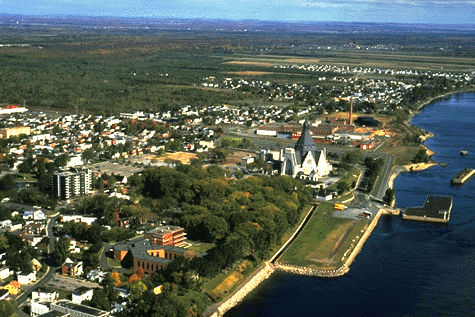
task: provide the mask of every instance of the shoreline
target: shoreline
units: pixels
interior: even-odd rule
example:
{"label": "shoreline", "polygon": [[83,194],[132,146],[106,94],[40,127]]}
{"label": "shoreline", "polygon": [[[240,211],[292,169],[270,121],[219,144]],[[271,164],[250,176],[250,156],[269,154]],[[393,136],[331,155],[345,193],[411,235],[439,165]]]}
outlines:
{"label": "shoreline", "polygon": [[[394,182],[398,175],[402,172],[415,172],[425,170],[433,166],[441,164],[432,160],[432,156],[436,154],[436,152],[432,150],[427,146],[423,143],[422,146],[426,151],[430,158],[430,161],[426,163],[419,163],[409,164],[401,166],[395,166],[389,179],[388,184],[389,188],[393,189]],[[470,89],[462,90],[461,91],[449,92],[430,98],[420,104],[415,112],[411,113],[411,117],[405,122],[412,126],[410,122],[416,114],[418,114],[427,106],[440,99],[461,93],[475,93],[475,88]],[[421,137],[421,141],[424,142],[431,138],[436,136],[433,132],[428,131],[423,135]],[[396,197],[393,202],[394,206],[396,202]]]}

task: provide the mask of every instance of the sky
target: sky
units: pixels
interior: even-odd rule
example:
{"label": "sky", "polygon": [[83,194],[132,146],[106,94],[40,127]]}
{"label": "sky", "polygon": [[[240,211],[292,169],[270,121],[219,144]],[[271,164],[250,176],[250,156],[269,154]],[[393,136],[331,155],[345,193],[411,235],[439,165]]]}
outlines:
{"label": "sky", "polygon": [[242,20],[249,19],[275,21],[326,21],[361,22],[425,23],[448,24],[475,24],[475,0],[0,0],[0,13],[31,15],[65,15],[98,16],[150,17],[165,18],[188,18]]}

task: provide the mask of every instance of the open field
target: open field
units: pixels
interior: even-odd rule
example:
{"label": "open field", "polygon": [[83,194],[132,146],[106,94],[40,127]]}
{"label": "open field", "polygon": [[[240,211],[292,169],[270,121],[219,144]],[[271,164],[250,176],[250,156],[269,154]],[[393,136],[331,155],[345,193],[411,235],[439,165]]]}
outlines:
{"label": "open field", "polygon": [[243,65],[258,66],[269,67],[273,66],[273,63],[267,62],[263,62],[248,60],[243,60],[241,61],[235,60],[233,61],[225,62],[225,64],[238,65]]}
{"label": "open field", "polygon": [[247,76],[253,76],[266,75],[273,74],[273,72],[257,71],[238,71],[234,72],[229,72],[229,74],[233,74]]}
{"label": "open field", "polygon": [[283,55],[278,57],[274,55],[262,55],[255,57],[242,56],[243,61],[233,61],[234,64],[259,66],[264,67],[272,67],[279,64],[328,64],[345,66],[349,65],[365,67],[402,69],[410,69],[440,71],[440,70],[451,71],[466,71],[475,67],[475,62],[473,58],[457,57],[432,56],[418,55],[420,56],[391,53],[346,52],[345,52],[332,52],[331,54],[325,53],[320,53],[318,58],[296,57],[292,57]]}
{"label": "open field", "polygon": [[332,217],[333,209],[332,204],[322,203],[316,210],[303,230],[300,234],[277,261],[283,264],[305,266],[324,269],[333,269],[340,266],[342,254],[347,250],[357,235],[361,236],[360,230],[368,223],[364,221],[339,218]]}

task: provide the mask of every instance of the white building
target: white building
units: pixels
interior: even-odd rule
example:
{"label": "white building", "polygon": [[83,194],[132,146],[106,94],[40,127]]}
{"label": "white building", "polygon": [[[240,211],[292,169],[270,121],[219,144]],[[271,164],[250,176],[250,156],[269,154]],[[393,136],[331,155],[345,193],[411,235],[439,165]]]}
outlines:
{"label": "white building", "polygon": [[30,316],[35,317],[44,314],[48,313],[51,309],[50,306],[50,302],[46,301],[40,301],[32,300],[30,304]]}
{"label": "white building", "polygon": [[46,292],[39,290],[37,291],[33,291],[31,295],[31,299],[34,301],[41,302],[41,301],[52,302],[58,300],[59,296],[60,295],[56,292]]}
{"label": "white building", "polygon": [[73,168],[69,171],[57,172],[53,174],[53,190],[54,196],[59,197],[62,199],[69,199],[70,197],[89,194],[91,190],[92,176],[90,169],[73,169]]}
{"label": "white building", "polygon": [[87,300],[91,300],[93,295],[93,289],[85,287],[79,287],[74,290],[72,294],[72,302],[76,304],[80,304],[84,301]]}
{"label": "white building", "polygon": [[11,270],[7,267],[4,267],[0,269],[0,279],[2,279],[2,280],[7,278],[12,275],[13,275],[13,271],[9,271]]}
{"label": "white building", "polygon": [[81,222],[85,223],[89,225],[96,223],[97,219],[97,217],[88,216],[80,215],[70,215],[62,214],[60,218],[61,220],[61,222],[68,222],[72,221],[77,222]]}
{"label": "white building", "polygon": [[332,166],[328,161],[326,157],[326,149],[318,150],[316,147],[310,132],[308,122],[305,120],[301,135],[294,148],[286,148],[283,153],[281,169],[281,175],[287,175],[296,178],[318,181],[322,177],[328,175],[332,170]]}
{"label": "white building", "polygon": [[17,275],[17,279],[21,286],[22,285],[26,285],[31,283],[36,280],[36,272],[32,271],[34,272],[32,272],[28,274],[23,274],[22,272],[18,272]]}

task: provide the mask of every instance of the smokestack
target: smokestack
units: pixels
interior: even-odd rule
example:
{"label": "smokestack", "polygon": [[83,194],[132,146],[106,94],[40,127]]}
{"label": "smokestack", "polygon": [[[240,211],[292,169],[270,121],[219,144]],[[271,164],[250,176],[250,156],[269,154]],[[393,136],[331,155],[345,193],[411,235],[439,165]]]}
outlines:
{"label": "smokestack", "polygon": [[349,125],[352,125],[353,124],[353,120],[352,116],[353,112],[353,98],[350,98],[350,104],[349,119]]}

